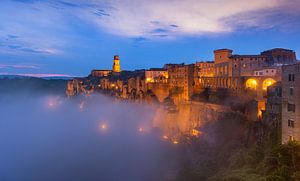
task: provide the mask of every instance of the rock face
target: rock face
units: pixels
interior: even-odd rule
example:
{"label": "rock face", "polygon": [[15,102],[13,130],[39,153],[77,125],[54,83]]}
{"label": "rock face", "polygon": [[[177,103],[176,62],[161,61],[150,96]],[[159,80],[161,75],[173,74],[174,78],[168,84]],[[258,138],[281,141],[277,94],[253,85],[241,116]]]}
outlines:
{"label": "rock face", "polygon": [[153,120],[154,127],[160,127],[163,131],[165,136],[171,139],[179,139],[181,135],[187,135],[200,136],[201,130],[205,124],[209,122],[216,121],[226,112],[231,111],[228,107],[219,105],[200,102],[186,101],[187,102],[182,102],[173,108],[170,106],[165,107],[161,107],[157,110],[154,121]]}

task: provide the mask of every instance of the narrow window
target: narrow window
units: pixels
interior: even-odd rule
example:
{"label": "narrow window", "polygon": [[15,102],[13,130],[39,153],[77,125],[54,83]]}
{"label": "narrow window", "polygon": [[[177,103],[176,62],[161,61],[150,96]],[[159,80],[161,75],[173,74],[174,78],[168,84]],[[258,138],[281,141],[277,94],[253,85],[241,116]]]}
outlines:
{"label": "narrow window", "polygon": [[290,119],[288,121],[288,127],[294,128],[295,125],[294,120]]}
{"label": "narrow window", "polygon": [[293,96],[294,94],[294,87],[290,87],[290,96]]}

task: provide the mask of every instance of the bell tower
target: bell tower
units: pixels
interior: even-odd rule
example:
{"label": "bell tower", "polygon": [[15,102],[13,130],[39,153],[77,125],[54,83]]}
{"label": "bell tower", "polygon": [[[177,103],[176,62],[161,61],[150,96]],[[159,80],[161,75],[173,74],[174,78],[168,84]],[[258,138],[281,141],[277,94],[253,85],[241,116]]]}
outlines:
{"label": "bell tower", "polygon": [[116,55],[115,54],[113,62],[113,66],[112,71],[116,73],[119,73],[121,71],[120,66],[120,62],[119,57],[120,56]]}

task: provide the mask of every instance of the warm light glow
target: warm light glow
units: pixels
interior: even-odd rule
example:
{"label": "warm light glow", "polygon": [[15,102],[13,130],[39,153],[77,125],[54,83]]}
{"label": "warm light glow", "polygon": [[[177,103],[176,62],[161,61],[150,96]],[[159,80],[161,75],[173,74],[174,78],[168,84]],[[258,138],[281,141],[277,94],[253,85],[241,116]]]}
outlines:
{"label": "warm light glow", "polygon": [[266,109],[266,102],[264,101],[258,101],[258,107],[257,105],[258,110],[257,115],[259,119],[261,119],[263,115],[263,113]]}
{"label": "warm light glow", "polygon": [[175,145],[179,143],[179,142],[175,140],[174,139],[173,144],[175,144]]}
{"label": "warm light glow", "polygon": [[200,131],[196,129],[192,129],[191,133],[192,135],[193,136],[199,137],[198,136],[202,133]]}
{"label": "warm light glow", "polygon": [[169,137],[165,135],[164,134],[163,139],[167,140],[168,138]]}
{"label": "warm light glow", "polygon": [[150,82],[154,82],[152,78],[148,77],[147,79],[146,77],[146,81],[147,83]]}
{"label": "warm light glow", "polygon": [[143,129],[143,128],[140,127],[138,131],[141,132],[145,131]]}
{"label": "warm light glow", "polygon": [[246,88],[249,89],[256,90],[257,86],[257,81],[254,79],[248,79],[246,82]]}
{"label": "warm light glow", "polygon": [[51,101],[48,102],[48,107],[55,107],[55,103]]}
{"label": "warm light glow", "polygon": [[103,131],[107,130],[108,126],[106,123],[101,123],[99,124],[99,128],[102,132]]}
{"label": "warm light glow", "polygon": [[267,88],[276,82],[275,80],[271,78],[266,78],[268,79],[264,80],[263,85],[263,90],[267,90]]}
{"label": "warm light glow", "polygon": [[262,110],[259,110],[258,113],[258,117],[261,118],[262,116]]}
{"label": "warm light glow", "polygon": [[53,97],[48,99],[46,105],[47,103],[47,107],[53,109],[51,108],[56,108],[60,103],[61,105],[61,102],[58,97]]}

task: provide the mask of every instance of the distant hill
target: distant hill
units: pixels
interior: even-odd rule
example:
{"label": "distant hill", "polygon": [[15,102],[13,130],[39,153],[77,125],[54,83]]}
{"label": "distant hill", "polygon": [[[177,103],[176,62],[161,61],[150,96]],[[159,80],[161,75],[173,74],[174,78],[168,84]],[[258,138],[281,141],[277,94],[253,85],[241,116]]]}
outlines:
{"label": "distant hill", "polygon": [[14,93],[25,93],[46,94],[59,94],[64,95],[67,81],[66,79],[61,79],[57,77],[53,78],[53,79],[49,77],[45,78],[26,77],[20,76],[15,76],[9,75],[11,76],[0,76],[0,94],[6,94],[11,95]]}

